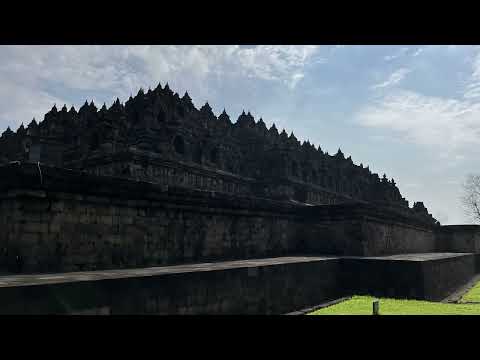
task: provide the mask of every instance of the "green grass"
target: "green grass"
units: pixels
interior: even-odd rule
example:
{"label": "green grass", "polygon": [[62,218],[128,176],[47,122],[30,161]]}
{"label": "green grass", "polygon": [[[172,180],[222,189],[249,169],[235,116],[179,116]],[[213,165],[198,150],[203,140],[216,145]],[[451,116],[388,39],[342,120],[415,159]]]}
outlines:
{"label": "green grass", "polygon": [[460,302],[475,302],[480,303],[480,282],[477,282],[474,287],[467,292],[461,299]]}
{"label": "green grass", "polygon": [[[380,298],[380,315],[480,315],[480,304],[460,304],[444,303],[410,300],[404,300]],[[355,296],[350,299],[335,305],[330,306],[313,312],[307,315],[372,315],[372,303],[375,298],[367,296]]]}

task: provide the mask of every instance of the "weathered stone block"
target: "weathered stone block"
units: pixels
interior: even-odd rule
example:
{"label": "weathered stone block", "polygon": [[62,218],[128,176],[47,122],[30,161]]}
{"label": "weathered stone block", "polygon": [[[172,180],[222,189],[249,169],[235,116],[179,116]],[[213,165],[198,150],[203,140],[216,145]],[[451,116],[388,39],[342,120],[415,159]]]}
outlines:
{"label": "weathered stone block", "polygon": [[19,226],[19,230],[26,233],[40,233],[47,234],[49,231],[49,226],[47,223],[37,222],[29,222],[22,224]]}

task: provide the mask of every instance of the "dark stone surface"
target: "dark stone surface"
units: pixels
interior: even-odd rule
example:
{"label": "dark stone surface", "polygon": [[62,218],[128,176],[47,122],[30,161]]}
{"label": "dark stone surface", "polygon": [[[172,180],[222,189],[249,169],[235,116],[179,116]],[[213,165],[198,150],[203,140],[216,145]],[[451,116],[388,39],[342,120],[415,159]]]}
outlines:
{"label": "dark stone surface", "polygon": [[298,210],[309,225],[304,237],[308,249],[317,253],[342,255],[375,256],[408,253],[431,252],[436,250],[434,227],[428,225],[411,216],[404,216],[392,211],[376,207],[370,204],[360,203],[344,204],[303,208]]}
{"label": "dark stone surface", "polygon": [[47,278],[39,275],[16,277],[0,278],[0,314],[282,314],[294,309],[315,305],[319,301],[331,300],[341,295],[338,281],[339,267],[339,260],[334,258],[280,258],[226,263],[189,265],[162,269],[134,270],[121,270],[98,273],[68,274],[57,274]]}
{"label": "dark stone surface", "polygon": [[134,269],[43,275],[23,275],[0,277],[0,314],[282,314],[317,305],[324,302],[346,296],[365,294],[398,298],[411,298],[433,300],[441,300],[474,277],[473,254],[415,254],[380,257],[287,257],[187,265],[142,269]]}
{"label": "dark stone surface", "polygon": [[342,258],[342,280],[344,288],[354,294],[362,294],[383,297],[422,299],[437,301],[441,300],[466,283],[475,275],[475,256],[471,254],[451,253],[435,253],[431,254],[409,254],[380,257],[348,257]]}
{"label": "dark stone surface", "polygon": [[216,260],[243,259],[295,254],[372,255],[435,251],[433,227],[413,216],[402,215],[387,209],[380,210],[372,204],[358,203],[323,206],[310,206],[299,203],[180,188],[126,179],[92,175],[64,169],[33,164],[0,166],[0,224],[3,230],[0,234],[0,271],[19,272],[54,272],[143,267]]}
{"label": "dark stone surface", "polygon": [[436,227],[436,232],[438,251],[465,252],[480,253],[480,225],[448,225],[444,226]]}
{"label": "dark stone surface", "polygon": [[476,253],[474,254],[475,258],[475,270],[477,274],[480,274],[480,253]]}

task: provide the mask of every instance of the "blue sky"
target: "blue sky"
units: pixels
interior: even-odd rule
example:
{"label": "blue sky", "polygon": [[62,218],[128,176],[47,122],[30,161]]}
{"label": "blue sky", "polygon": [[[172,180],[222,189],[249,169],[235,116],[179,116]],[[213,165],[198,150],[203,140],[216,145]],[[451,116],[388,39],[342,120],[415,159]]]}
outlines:
{"label": "blue sky", "polygon": [[208,101],[217,115],[225,108],[233,121],[244,109],[251,111],[256,119],[262,117],[269,127],[274,122],[278,128],[293,131],[300,140],[308,140],[334,154],[339,148],[357,164],[369,165],[371,170],[394,179],[411,206],[414,201],[423,201],[431,213],[443,224],[470,223],[461,206],[462,183],[468,173],[480,173],[477,163],[480,139],[480,47],[473,46],[230,46],[0,46],[0,126],[3,130],[8,126],[15,130],[23,122],[28,124],[33,117],[40,121],[53,104],[79,107],[88,99],[101,106],[105,101],[109,106],[117,96],[123,102],[142,87],[146,89],[168,82],[171,88],[182,95],[187,89],[197,108]]}

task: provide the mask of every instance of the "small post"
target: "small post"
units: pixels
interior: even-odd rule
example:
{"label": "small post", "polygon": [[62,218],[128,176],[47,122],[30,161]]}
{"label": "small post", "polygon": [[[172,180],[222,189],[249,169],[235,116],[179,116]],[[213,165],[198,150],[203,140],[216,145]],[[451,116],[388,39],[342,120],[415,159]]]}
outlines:
{"label": "small post", "polygon": [[374,299],[373,304],[373,311],[372,315],[379,315],[379,301],[378,299]]}

